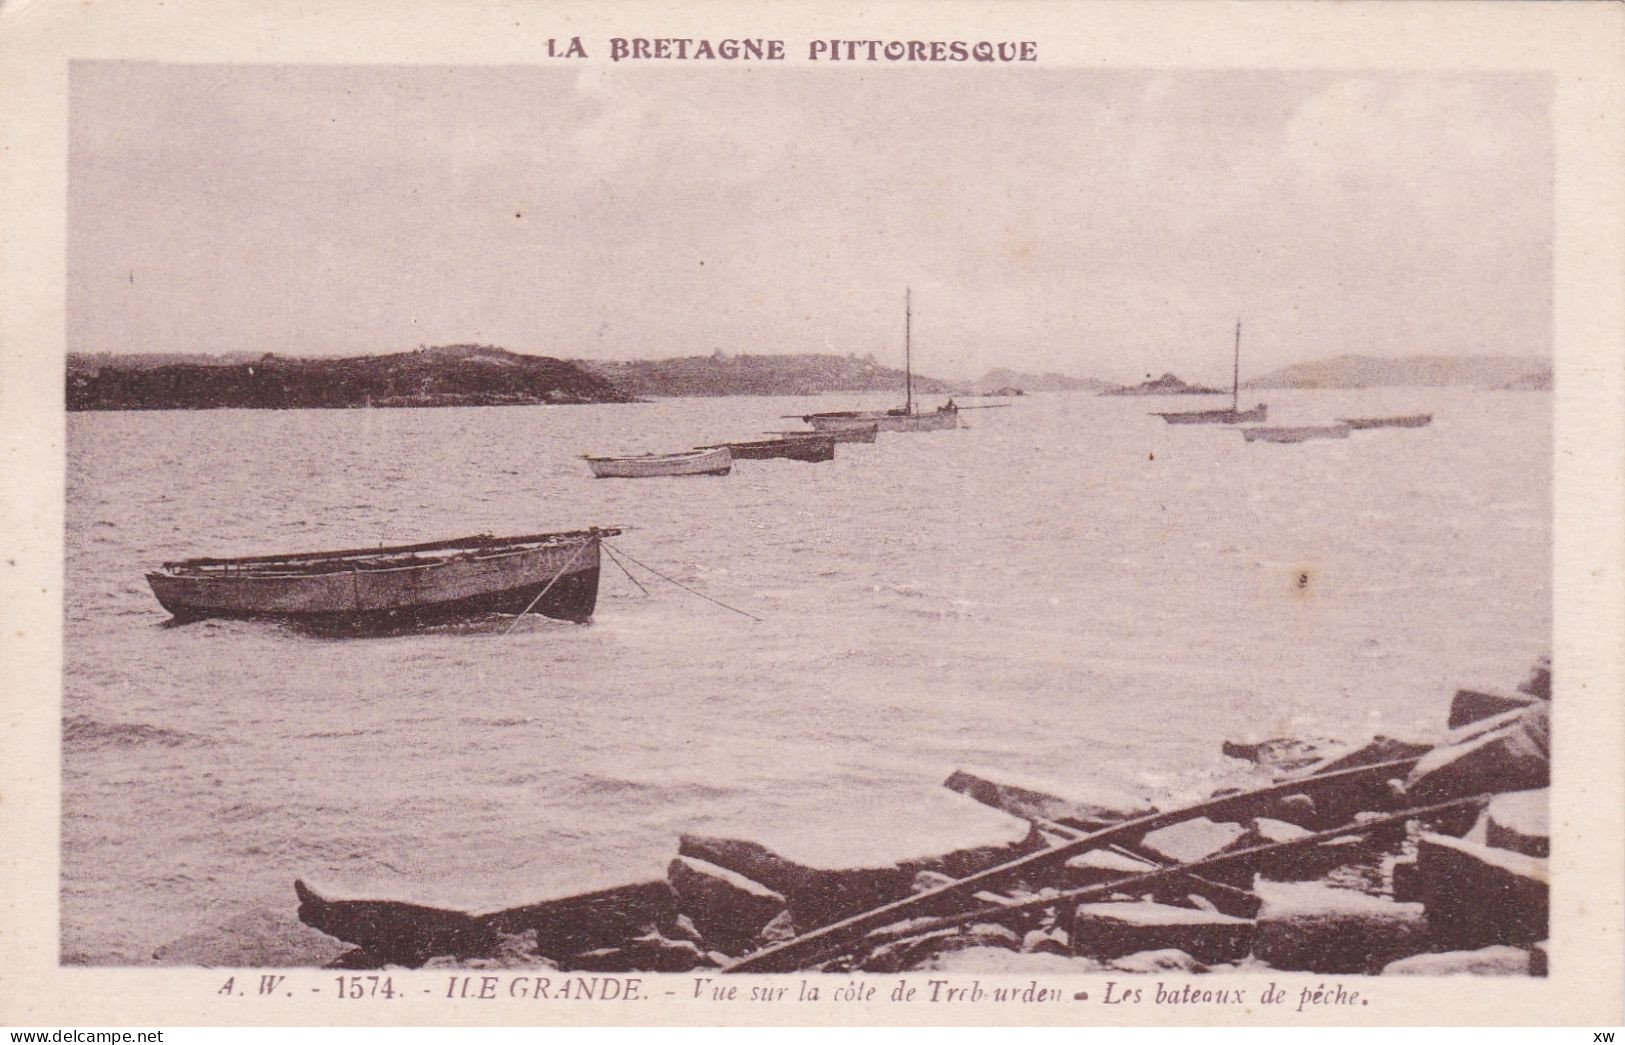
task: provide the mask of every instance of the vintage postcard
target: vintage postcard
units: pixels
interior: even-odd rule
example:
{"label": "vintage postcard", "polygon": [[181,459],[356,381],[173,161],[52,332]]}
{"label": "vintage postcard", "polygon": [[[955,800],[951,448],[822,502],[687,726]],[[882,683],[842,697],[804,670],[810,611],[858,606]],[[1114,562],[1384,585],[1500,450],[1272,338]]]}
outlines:
{"label": "vintage postcard", "polygon": [[18,1027],[349,1024],[1617,1024],[1622,1020],[1625,416],[1621,12],[1617,5],[1047,4],[57,3],[0,6],[3,126],[4,741],[0,741],[0,1023]]}

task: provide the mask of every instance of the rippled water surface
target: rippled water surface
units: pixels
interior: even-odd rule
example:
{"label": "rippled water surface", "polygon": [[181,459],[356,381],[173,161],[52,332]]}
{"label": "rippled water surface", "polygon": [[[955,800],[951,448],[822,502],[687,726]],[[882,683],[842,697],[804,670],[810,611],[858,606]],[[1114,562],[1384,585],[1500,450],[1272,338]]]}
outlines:
{"label": "rippled water surface", "polygon": [[[727,478],[593,481],[581,452],[670,449],[792,425],[777,415],[887,400],[730,398],[597,407],[77,414],[69,417],[65,647],[62,948],[66,961],[141,963],[161,944],[249,907],[293,908],[291,879],[302,875],[343,890],[484,909],[661,873],[681,830],[748,831],[753,823],[883,822],[962,763],[1157,795],[1191,797],[1226,768],[1216,749],[1224,736],[1292,731],[1339,735],[1438,727],[1454,685],[1474,680],[1512,684],[1550,643],[1550,395],[1386,388],[1379,391],[1267,393],[1273,424],[1432,410],[1434,425],[1293,446],[1246,444],[1233,430],[1166,425],[1146,412],[1216,403],[1049,394],[965,415],[965,431],[882,435],[874,445],[842,445],[831,464],[741,461]],[[607,559],[594,623],[484,621],[390,639],[317,639],[264,622],[212,622],[170,628],[141,575],[162,560],[592,526],[630,525],[619,546],[694,588],[765,619],[758,624],[655,581],[645,597]]]}

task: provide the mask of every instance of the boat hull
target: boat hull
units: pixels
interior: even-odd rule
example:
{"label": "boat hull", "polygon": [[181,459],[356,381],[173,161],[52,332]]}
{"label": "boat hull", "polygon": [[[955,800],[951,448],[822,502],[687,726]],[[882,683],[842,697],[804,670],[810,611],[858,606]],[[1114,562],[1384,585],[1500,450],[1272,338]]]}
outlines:
{"label": "boat hull", "polygon": [[1242,411],[1230,409],[1206,411],[1166,412],[1155,414],[1169,424],[1234,424],[1263,422],[1267,415],[1267,404],[1260,403],[1250,410]]}
{"label": "boat hull", "polygon": [[1398,417],[1338,419],[1344,424],[1355,430],[1365,430],[1388,427],[1411,428],[1428,426],[1432,419],[1432,414],[1423,414]]}
{"label": "boat hull", "polygon": [[809,462],[820,462],[832,460],[835,454],[834,448],[836,439],[834,434],[814,435],[728,444],[731,456],[735,460],[787,459]]}
{"label": "boat hull", "polygon": [[1314,439],[1347,439],[1351,429],[1346,423],[1328,426],[1262,427],[1241,429],[1246,442],[1260,441],[1274,443],[1299,443]]}
{"label": "boat hull", "polygon": [[679,454],[649,455],[638,457],[587,457],[590,468],[597,478],[639,478],[726,475],[731,471],[732,457],[727,446],[716,449]]}
{"label": "boat hull", "polygon": [[385,631],[487,613],[533,613],[573,622],[587,622],[595,611],[600,569],[600,542],[596,537],[584,541],[460,556],[389,568],[335,569],[316,574],[219,570],[202,573],[153,572],[146,577],[160,605],[182,623],[209,618],[278,618],[301,622],[323,630]]}
{"label": "boat hull", "polygon": [[911,432],[949,430],[959,428],[958,410],[939,410],[928,413],[905,414],[880,411],[849,415],[808,415],[805,419],[816,431],[836,431],[859,424],[874,423],[877,431],[892,432]]}

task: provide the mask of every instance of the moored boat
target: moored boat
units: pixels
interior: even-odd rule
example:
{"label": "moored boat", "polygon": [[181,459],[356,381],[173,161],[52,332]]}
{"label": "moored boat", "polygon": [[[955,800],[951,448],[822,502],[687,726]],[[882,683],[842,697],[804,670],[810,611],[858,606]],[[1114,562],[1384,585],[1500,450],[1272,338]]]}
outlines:
{"label": "moored boat", "polygon": [[731,469],[732,457],[728,446],[671,453],[621,457],[605,457],[585,456],[594,475],[599,478],[632,478],[713,475],[727,475]]}
{"label": "moored boat", "polygon": [[911,335],[912,325],[911,290],[905,290],[905,402],[902,407],[879,411],[833,411],[802,415],[801,419],[818,431],[834,431],[854,422],[875,422],[878,431],[897,432],[911,432],[955,429],[959,427],[959,410],[950,397],[946,404],[930,412],[922,412],[916,407],[912,393]]}
{"label": "moored boat", "polygon": [[798,431],[770,433],[789,437],[804,436],[832,436],[837,443],[873,443],[879,428],[878,422],[872,419],[854,415],[816,415],[825,419],[813,432]]}
{"label": "moored boat", "polygon": [[1267,404],[1260,403],[1245,411],[1239,409],[1239,353],[1241,322],[1239,318],[1236,323],[1233,362],[1232,405],[1229,409],[1154,413],[1170,424],[1236,424],[1262,422],[1267,418]]}
{"label": "moored boat", "polygon": [[599,576],[601,538],[620,534],[620,529],[596,529],[501,538],[485,535],[401,546],[224,558],[198,558],[166,563],[146,577],[159,603],[181,623],[206,618],[283,618],[317,626],[367,631],[417,625],[484,613],[532,613],[584,623],[595,610]]}
{"label": "moored boat", "polygon": [[734,460],[749,459],[786,459],[810,462],[820,462],[832,460],[835,454],[835,435],[812,432],[783,436],[773,439],[738,442],[725,444]]}
{"label": "moored boat", "polygon": [[1255,423],[1265,421],[1267,414],[1267,404],[1259,403],[1249,410],[1226,409],[1203,411],[1175,412],[1155,413],[1168,424],[1236,424]]}
{"label": "moored boat", "polygon": [[824,432],[840,431],[851,422],[873,423],[877,431],[896,432],[948,430],[959,427],[958,408],[950,403],[931,412],[920,412],[901,409],[886,411],[860,412],[832,412],[806,415],[802,418],[816,430]]}
{"label": "moored boat", "polygon": [[1364,418],[1339,418],[1340,422],[1355,430],[1363,430],[1388,427],[1414,428],[1430,425],[1432,418],[1432,414],[1418,414],[1388,417]]}
{"label": "moored boat", "polygon": [[1333,425],[1307,426],[1260,426],[1240,429],[1247,442],[1260,441],[1275,443],[1299,443],[1314,439],[1347,439],[1351,430],[1349,425],[1340,423]]}

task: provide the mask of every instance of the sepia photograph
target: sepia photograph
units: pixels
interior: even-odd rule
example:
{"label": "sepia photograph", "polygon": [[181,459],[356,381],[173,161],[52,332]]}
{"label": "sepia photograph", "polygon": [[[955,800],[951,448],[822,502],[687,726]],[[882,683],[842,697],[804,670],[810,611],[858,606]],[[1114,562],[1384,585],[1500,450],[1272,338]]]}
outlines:
{"label": "sepia photograph", "polygon": [[[1554,706],[1605,699],[1618,636],[1562,642],[1560,447],[1560,75],[1538,68],[1060,61],[1018,18],[904,33],[804,15],[793,33],[766,19],[708,19],[722,33],[687,35],[648,17],[545,30],[528,61],[197,60],[77,53],[64,64],[61,345],[30,363],[60,395],[58,654],[36,699],[59,732],[59,832],[47,842],[57,933],[43,961],[64,971],[183,973],[196,996],[264,993],[260,969],[351,999],[633,1000],[641,993],[726,1006],[747,994],[794,1023],[842,989],[858,1001],[1022,1006],[1021,1020],[1092,1023],[1115,1006],[1359,1019],[1387,983],[1540,983],[1560,974],[1550,893],[1587,888],[1553,871],[1556,780],[1584,765]],[[1618,709],[1595,719],[1593,742],[1609,743]]]}

